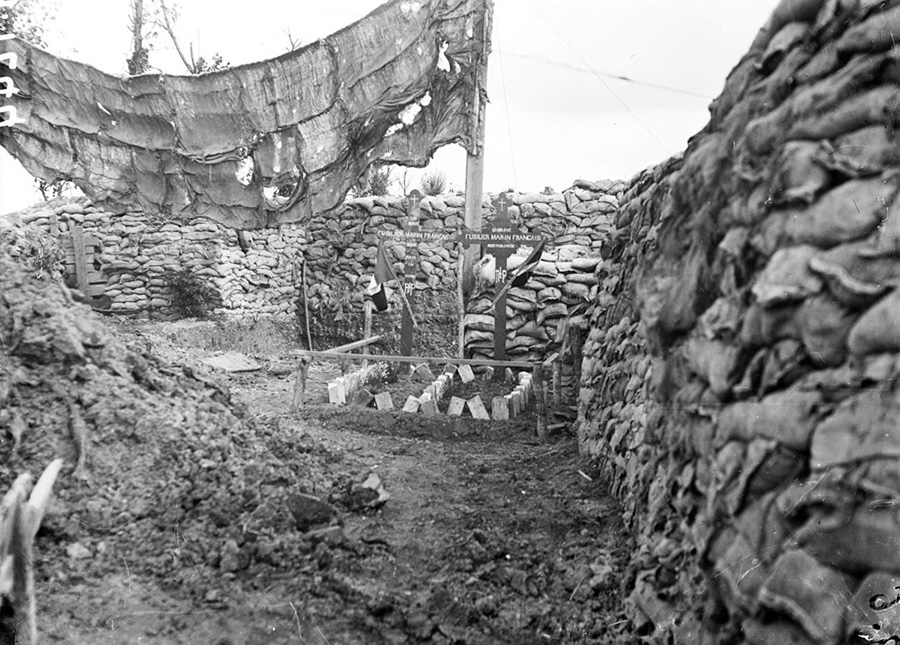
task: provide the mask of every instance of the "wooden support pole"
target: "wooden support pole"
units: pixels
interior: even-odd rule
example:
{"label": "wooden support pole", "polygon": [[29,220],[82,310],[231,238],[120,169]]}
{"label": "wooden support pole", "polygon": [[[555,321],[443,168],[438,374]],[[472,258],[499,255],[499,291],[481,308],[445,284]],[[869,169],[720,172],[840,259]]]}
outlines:
{"label": "wooden support pole", "polygon": [[[415,303],[416,281],[416,275],[418,271],[418,244],[415,238],[409,237],[406,244],[405,268],[404,279],[400,287],[405,306],[402,313],[401,322],[400,354],[408,357],[412,352],[415,322],[413,308]],[[419,228],[419,213],[422,196],[418,190],[412,190],[406,198],[407,224],[406,230],[415,233]]]}
{"label": "wooden support pole", "polygon": [[300,365],[295,375],[293,394],[290,409],[291,413],[296,413],[302,407],[306,389],[308,375],[308,371],[311,360],[307,357],[303,357],[300,362]]}
{"label": "wooden support pole", "polygon": [[[468,154],[467,159],[465,197],[465,226],[468,230],[477,231],[482,228],[482,215],[484,152],[482,147],[477,155]],[[458,305],[459,309],[458,354],[460,358],[464,358],[464,336],[465,332],[464,321],[466,304],[474,288],[475,281],[474,266],[479,257],[480,249],[478,245],[471,244],[467,248],[459,247],[458,270]]]}
{"label": "wooden support pole", "polygon": [[552,386],[553,398],[553,405],[559,407],[561,400],[561,390],[562,368],[562,364],[561,360],[557,360],[553,366]]}
{"label": "wooden support pole", "polygon": [[301,287],[303,296],[304,310],[304,320],[307,345],[308,350],[313,350],[311,335],[309,313],[307,284],[306,275],[306,260],[303,256],[301,267]]}
{"label": "wooden support pole", "polygon": [[[488,9],[484,15],[484,20],[473,26],[473,32],[481,41],[481,50],[478,62],[478,72],[472,100],[472,145],[467,156],[465,194],[465,227],[471,231],[479,231],[482,225],[482,213],[484,166],[484,149],[486,114],[486,102],[482,93],[487,86],[487,64],[491,48],[492,14],[493,10],[492,3],[488,1]],[[458,350],[460,359],[464,357],[464,326],[465,306],[474,288],[475,280],[473,268],[480,254],[479,246],[470,245],[467,249],[460,248],[458,268],[458,297],[459,315]]]}
{"label": "wooden support pole", "polygon": [[[481,230],[483,222],[482,213],[483,193],[484,149],[481,145],[477,154],[467,154],[465,197],[465,227],[472,232]],[[480,255],[480,248],[476,245],[471,245],[461,253],[462,263],[462,270],[460,274],[460,296],[467,298],[474,288],[475,279],[473,268]],[[484,121],[482,117],[481,125],[483,137]]]}
{"label": "wooden support pole", "polygon": [[85,254],[85,243],[83,229],[80,225],[75,225],[72,230],[72,234],[76,272],[76,277],[79,290],[87,296],[89,287]]}
{"label": "wooden support pole", "polygon": [[[368,338],[372,336],[373,313],[374,304],[371,300],[367,299],[364,302],[364,338]],[[366,367],[368,363],[364,360],[361,367]]]}
{"label": "wooden support pole", "polygon": [[532,369],[532,378],[534,391],[536,424],[536,432],[537,436],[540,441],[545,441],[547,437],[546,402],[544,392],[544,386],[543,367],[541,363],[535,363]]}

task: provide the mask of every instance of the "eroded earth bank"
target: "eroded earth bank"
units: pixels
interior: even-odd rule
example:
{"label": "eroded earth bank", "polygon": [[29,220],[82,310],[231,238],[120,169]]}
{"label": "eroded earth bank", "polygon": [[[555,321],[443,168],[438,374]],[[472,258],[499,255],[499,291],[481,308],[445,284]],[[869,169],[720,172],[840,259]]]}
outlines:
{"label": "eroded earth bank", "polygon": [[[43,264],[51,242],[32,231],[7,229],[0,261],[0,399],[3,411],[2,480],[7,486],[20,471],[39,472],[55,453],[68,460],[35,544],[39,627],[44,643],[498,643],[609,642],[630,628],[621,611],[621,584],[629,544],[594,464],[578,455],[574,436],[562,428],[547,442],[537,442],[530,414],[503,424],[350,408],[332,409],[321,402],[326,380],[338,374],[336,365],[315,364],[310,373],[308,401],[297,415],[289,412],[296,365],[290,360],[291,331],[263,323],[234,329],[223,323],[114,323],[100,319],[54,279],[52,266]],[[241,351],[260,363],[259,371],[231,375],[211,370],[199,360],[226,349]],[[402,377],[389,384],[397,398],[420,385]]]}

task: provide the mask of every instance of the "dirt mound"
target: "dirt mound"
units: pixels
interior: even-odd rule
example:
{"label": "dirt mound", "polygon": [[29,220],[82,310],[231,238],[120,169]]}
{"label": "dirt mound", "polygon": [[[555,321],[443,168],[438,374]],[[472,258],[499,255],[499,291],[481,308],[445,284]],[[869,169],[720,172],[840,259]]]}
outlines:
{"label": "dirt mound", "polygon": [[[628,643],[618,590],[629,545],[596,467],[578,456],[571,438],[549,445],[537,442],[532,412],[502,423],[377,411],[357,406],[328,406],[317,400],[340,369],[333,363],[311,365],[308,402],[299,415],[289,411],[293,384],[289,347],[279,345],[272,329],[260,324],[114,322],[111,329],[61,284],[15,260],[0,247],[0,487],[26,469],[36,474],[55,454],[67,459],[36,545],[40,632],[46,640],[64,644],[141,642],[287,645],[303,641],[374,645],[394,643]],[[260,370],[215,376],[198,365],[219,349],[249,351]],[[403,376],[372,386],[388,388],[397,403],[421,391],[426,382]],[[491,397],[509,389],[510,383],[479,380],[453,390],[458,395]]]}
{"label": "dirt mound", "polygon": [[330,482],[316,481],[309,448],[296,448],[274,422],[266,425],[242,416],[226,388],[189,367],[165,363],[149,353],[122,343],[88,307],[74,300],[71,291],[45,274],[41,276],[0,247],[0,486],[6,488],[20,471],[37,472],[57,454],[68,461],[42,530],[45,540],[37,545],[48,575],[62,574],[56,564],[62,559],[82,573],[101,573],[111,565],[145,571],[175,582],[188,575],[201,581],[269,562],[289,566],[305,549],[304,531],[335,521],[327,506],[302,495],[328,489]]}

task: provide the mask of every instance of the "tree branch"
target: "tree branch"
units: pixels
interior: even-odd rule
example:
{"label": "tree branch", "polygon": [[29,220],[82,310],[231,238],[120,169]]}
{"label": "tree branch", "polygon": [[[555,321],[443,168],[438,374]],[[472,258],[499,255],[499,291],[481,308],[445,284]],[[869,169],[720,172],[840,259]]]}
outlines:
{"label": "tree branch", "polygon": [[181,60],[190,74],[197,74],[196,69],[185,55],[181,47],[178,39],[175,33],[173,24],[174,20],[170,14],[173,11],[166,5],[165,0],[159,0],[160,4],[162,17],[164,21],[162,27],[169,35]]}

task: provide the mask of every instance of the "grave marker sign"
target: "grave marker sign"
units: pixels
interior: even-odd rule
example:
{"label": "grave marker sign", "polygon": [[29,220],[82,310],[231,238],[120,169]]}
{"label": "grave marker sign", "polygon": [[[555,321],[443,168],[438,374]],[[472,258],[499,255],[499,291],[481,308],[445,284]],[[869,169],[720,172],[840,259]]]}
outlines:
{"label": "grave marker sign", "polygon": [[[511,202],[507,193],[501,193],[493,202],[496,213],[492,224],[484,225],[480,232],[466,231],[458,239],[465,247],[472,243],[484,245],[486,251],[495,257],[495,268],[494,281],[495,291],[502,288],[508,280],[507,267],[507,259],[521,246],[537,247],[543,239],[539,234],[524,232],[514,227],[508,216],[508,209]],[[494,323],[494,360],[506,360],[506,293],[502,292],[495,304]]]}
{"label": "grave marker sign", "polygon": [[417,242],[414,235],[419,232],[419,222],[420,204],[422,196],[418,190],[412,190],[406,198],[407,226],[406,230],[412,234],[406,238],[405,270],[403,283],[401,287],[406,295],[408,306],[403,308],[402,314],[400,352],[404,356],[411,356],[413,341],[413,322],[411,309],[415,301],[416,274],[418,269],[418,263]]}
{"label": "grave marker sign", "polygon": [[418,328],[413,311],[416,289],[416,278],[418,270],[418,245],[423,242],[445,242],[451,240],[454,236],[439,231],[421,230],[419,226],[420,205],[423,195],[417,190],[412,190],[404,200],[405,209],[407,216],[405,229],[388,231],[378,230],[378,236],[383,239],[390,239],[404,244],[406,249],[404,274],[402,282],[396,277],[404,305],[401,316],[401,333],[400,352],[402,356],[410,356],[412,352],[414,329]]}

